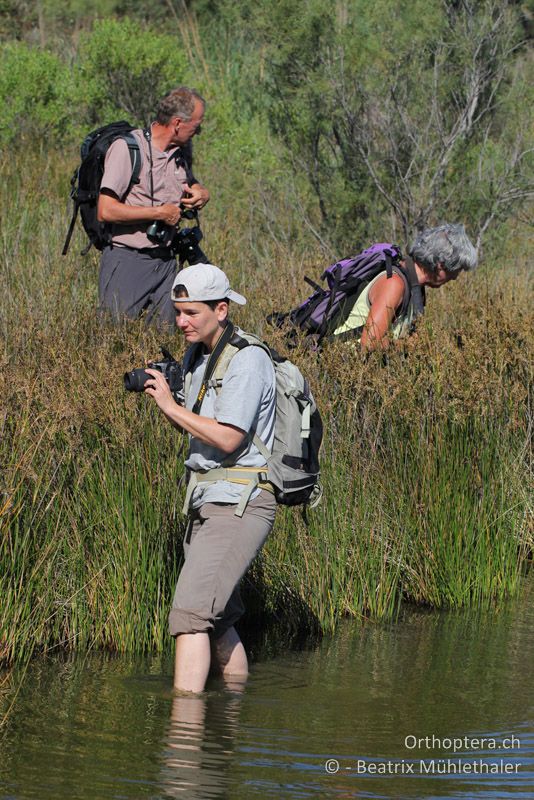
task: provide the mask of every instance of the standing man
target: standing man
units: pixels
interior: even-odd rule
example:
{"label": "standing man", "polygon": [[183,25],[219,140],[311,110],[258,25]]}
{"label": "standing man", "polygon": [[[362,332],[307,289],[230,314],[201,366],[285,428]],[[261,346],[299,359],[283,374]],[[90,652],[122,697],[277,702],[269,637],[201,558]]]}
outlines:
{"label": "standing man", "polygon": [[[189,209],[200,209],[209,201],[209,191],[194,178],[191,169],[191,138],[200,133],[206,103],[195,90],[179,86],[167,94],[159,103],[156,119],[145,132],[139,128],[133,131],[141,152],[141,167],[138,183],[131,185],[132,166],[128,145],[124,139],[117,139],[107,151],[98,204],[98,220],[111,225],[111,243],[102,252],[99,285],[100,308],[108,310],[117,320],[123,315],[136,319],[143,311],[147,311],[147,322],[155,321],[160,324],[173,324],[175,314],[169,297],[176,270],[176,261],[171,245],[175,227],[180,219],[182,206]],[[157,238],[149,226],[157,224]]]}
{"label": "standing man", "polygon": [[[180,271],[171,290],[177,325],[191,347],[186,356],[185,407],[176,403],[162,374],[156,370],[146,369],[152,378],[146,382],[145,392],[152,397],[171,424],[189,434],[189,452],[185,463],[190,473],[188,492],[189,520],[184,541],[185,561],[179,577],[169,618],[170,632],[176,638],[175,689],[197,692],[203,691],[212,660],[226,678],[248,675],[247,655],[234,626],[244,610],[238,587],[239,581],[263,544],[274,523],[276,503],[272,488],[265,480],[266,460],[253,441],[255,433],[268,452],[272,451],[274,436],[276,389],[274,368],[270,356],[262,347],[251,345],[236,350],[227,363],[226,357],[235,341],[234,333],[244,336],[228,319],[229,303],[246,304],[245,298],[232,290],[225,274],[215,265],[198,264]],[[222,376],[216,377],[215,364],[227,364]]]}

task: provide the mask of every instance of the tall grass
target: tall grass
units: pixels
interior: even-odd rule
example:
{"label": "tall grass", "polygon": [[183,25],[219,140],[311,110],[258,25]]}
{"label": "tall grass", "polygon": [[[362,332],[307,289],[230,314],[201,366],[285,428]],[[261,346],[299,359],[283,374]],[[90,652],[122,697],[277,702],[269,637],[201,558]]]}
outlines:
{"label": "tall grass", "polygon": [[[312,625],[331,631],[342,614],[391,619],[403,598],[440,607],[481,606],[517,592],[523,556],[532,545],[531,479],[532,287],[526,264],[508,268],[486,267],[429,296],[428,313],[417,337],[384,359],[377,353],[365,360],[351,343],[334,343],[319,356],[296,350],[293,356],[310,379],[324,417],[323,502],[304,523],[299,511],[280,509],[275,530],[250,575],[263,609],[294,630]],[[78,255],[81,236],[65,259],[59,255],[66,226],[67,168],[57,156],[43,155],[3,164],[1,176],[4,216],[1,242],[0,351],[0,662],[11,663],[52,647],[104,647],[120,650],[163,649],[167,641],[166,616],[181,558],[183,458],[180,439],[146,398],[124,393],[121,373],[157,355],[161,336],[139,322],[111,328],[96,320],[97,257]],[[255,254],[235,247],[236,238],[253,240],[253,223],[235,217],[230,241],[223,221],[206,225],[208,249],[250,299],[236,320],[245,328],[260,332],[267,312],[290,307],[304,296],[303,273],[319,274],[325,257],[312,249],[295,255],[289,241],[266,240]],[[184,351],[179,335],[164,340],[178,356]],[[265,328],[263,334],[283,350],[281,336]],[[215,201],[212,219],[223,220]]]}

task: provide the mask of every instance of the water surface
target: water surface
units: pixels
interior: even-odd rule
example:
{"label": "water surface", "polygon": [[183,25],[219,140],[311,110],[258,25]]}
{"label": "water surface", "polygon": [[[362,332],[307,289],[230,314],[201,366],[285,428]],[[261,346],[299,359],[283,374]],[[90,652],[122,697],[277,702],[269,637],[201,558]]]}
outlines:
{"label": "water surface", "polygon": [[[387,625],[344,623],[335,636],[301,650],[272,654],[259,650],[245,689],[213,680],[202,697],[177,697],[171,692],[171,657],[128,658],[98,654],[72,657],[58,656],[35,659],[24,676],[19,672],[12,677],[19,690],[0,742],[0,798],[50,800],[161,798],[340,798],[534,798],[534,615],[532,579],[519,600],[493,612],[453,614],[407,609],[398,623]],[[5,689],[0,701],[3,713],[14,698],[12,689]]]}

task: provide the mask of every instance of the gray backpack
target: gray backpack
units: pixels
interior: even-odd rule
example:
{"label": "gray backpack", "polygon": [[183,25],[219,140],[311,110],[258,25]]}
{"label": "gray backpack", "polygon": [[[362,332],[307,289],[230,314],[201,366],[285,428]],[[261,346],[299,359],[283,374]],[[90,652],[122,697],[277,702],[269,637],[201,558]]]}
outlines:
{"label": "gray backpack", "polygon": [[[220,391],[224,376],[233,357],[238,351],[248,346],[259,346],[267,353],[273,362],[276,380],[276,411],[273,449],[271,453],[254,431],[249,431],[249,436],[266,461],[266,469],[233,467],[230,462],[223,462],[221,467],[202,473],[192,473],[186,499],[187,507],[194,487],[200,482],[223,480],[248,484],[235,513],[241,516],[252,492],[258,486],[273,490],[278,503],[284,505],[308,505],[314,508],[320,500],[322,492],[320,481],[319,454],[323,432],[323,424],[308,383],[296,365],[276,352],[254,335],[242,332],[236,333],[234,328],[216,361],[213,371],[203,381],[202,396],[208,388],[215,388],[216,392]],[[191,383],[191,368],[195,358],[194,348],[190,348],[184,361],[185,383],[186,397]]]}

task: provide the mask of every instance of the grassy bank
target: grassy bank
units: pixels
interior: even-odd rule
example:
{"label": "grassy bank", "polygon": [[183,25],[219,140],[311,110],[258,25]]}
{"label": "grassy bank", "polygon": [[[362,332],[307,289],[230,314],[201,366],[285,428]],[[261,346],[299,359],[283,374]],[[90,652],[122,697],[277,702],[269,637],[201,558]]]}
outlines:
{"label": "grassy bank", "polygon": [[[517,590],[522,557],[532,544],[531,473],[532,287],[526,263],[490,264],[438,292],[430,292],[428,312],[417,338],[385,361],[376,353],[365,362],[350,343],[334,344],[319,357],[298,351],[294,356],[310,379],[325,420],[323,463],[325,498],[305,525],[298,511],[280,509],[275,531],[251,573],[252,597],[261,596],[260,606],[291,630],[311,624],[330,630],[342,614],[390,618],[403,598],[440,607],[476,606],[497,601]],[[9,663],[60,645],[128,650],[161,649],[167,645],[166,616],[179,564],[183,498],[181,440],[145,398],[125,394],[121,374],[157,355],[161,337],[138,322],[113,329],[95,320],[97,256],[79,257],[81,236],[65,259],[59,255],[67,223],[65,200],[69,168],[56,156],[44,157],[3,167],[1,191],[5,214],[1,244],[0,351],[0,662]],[[235,319],[242,327],[259,332],[268,311],[288,308],[305,295],[304,274],[319,275],[326,257],[310,248],[293,253],[290,239],[280,244],[275,234],[255,250],[235,244],[254,240],[254,222],[216,205],[206,216],[206,249],[228,272],[250,301]],[[164,340],[177,355],[183,351],[179,335]],[[299,223],[281,208],[280,227]],[[510,235],[510,252],[528,252]],[[278,338],[266,327],[262,333],[275,345]]]}

